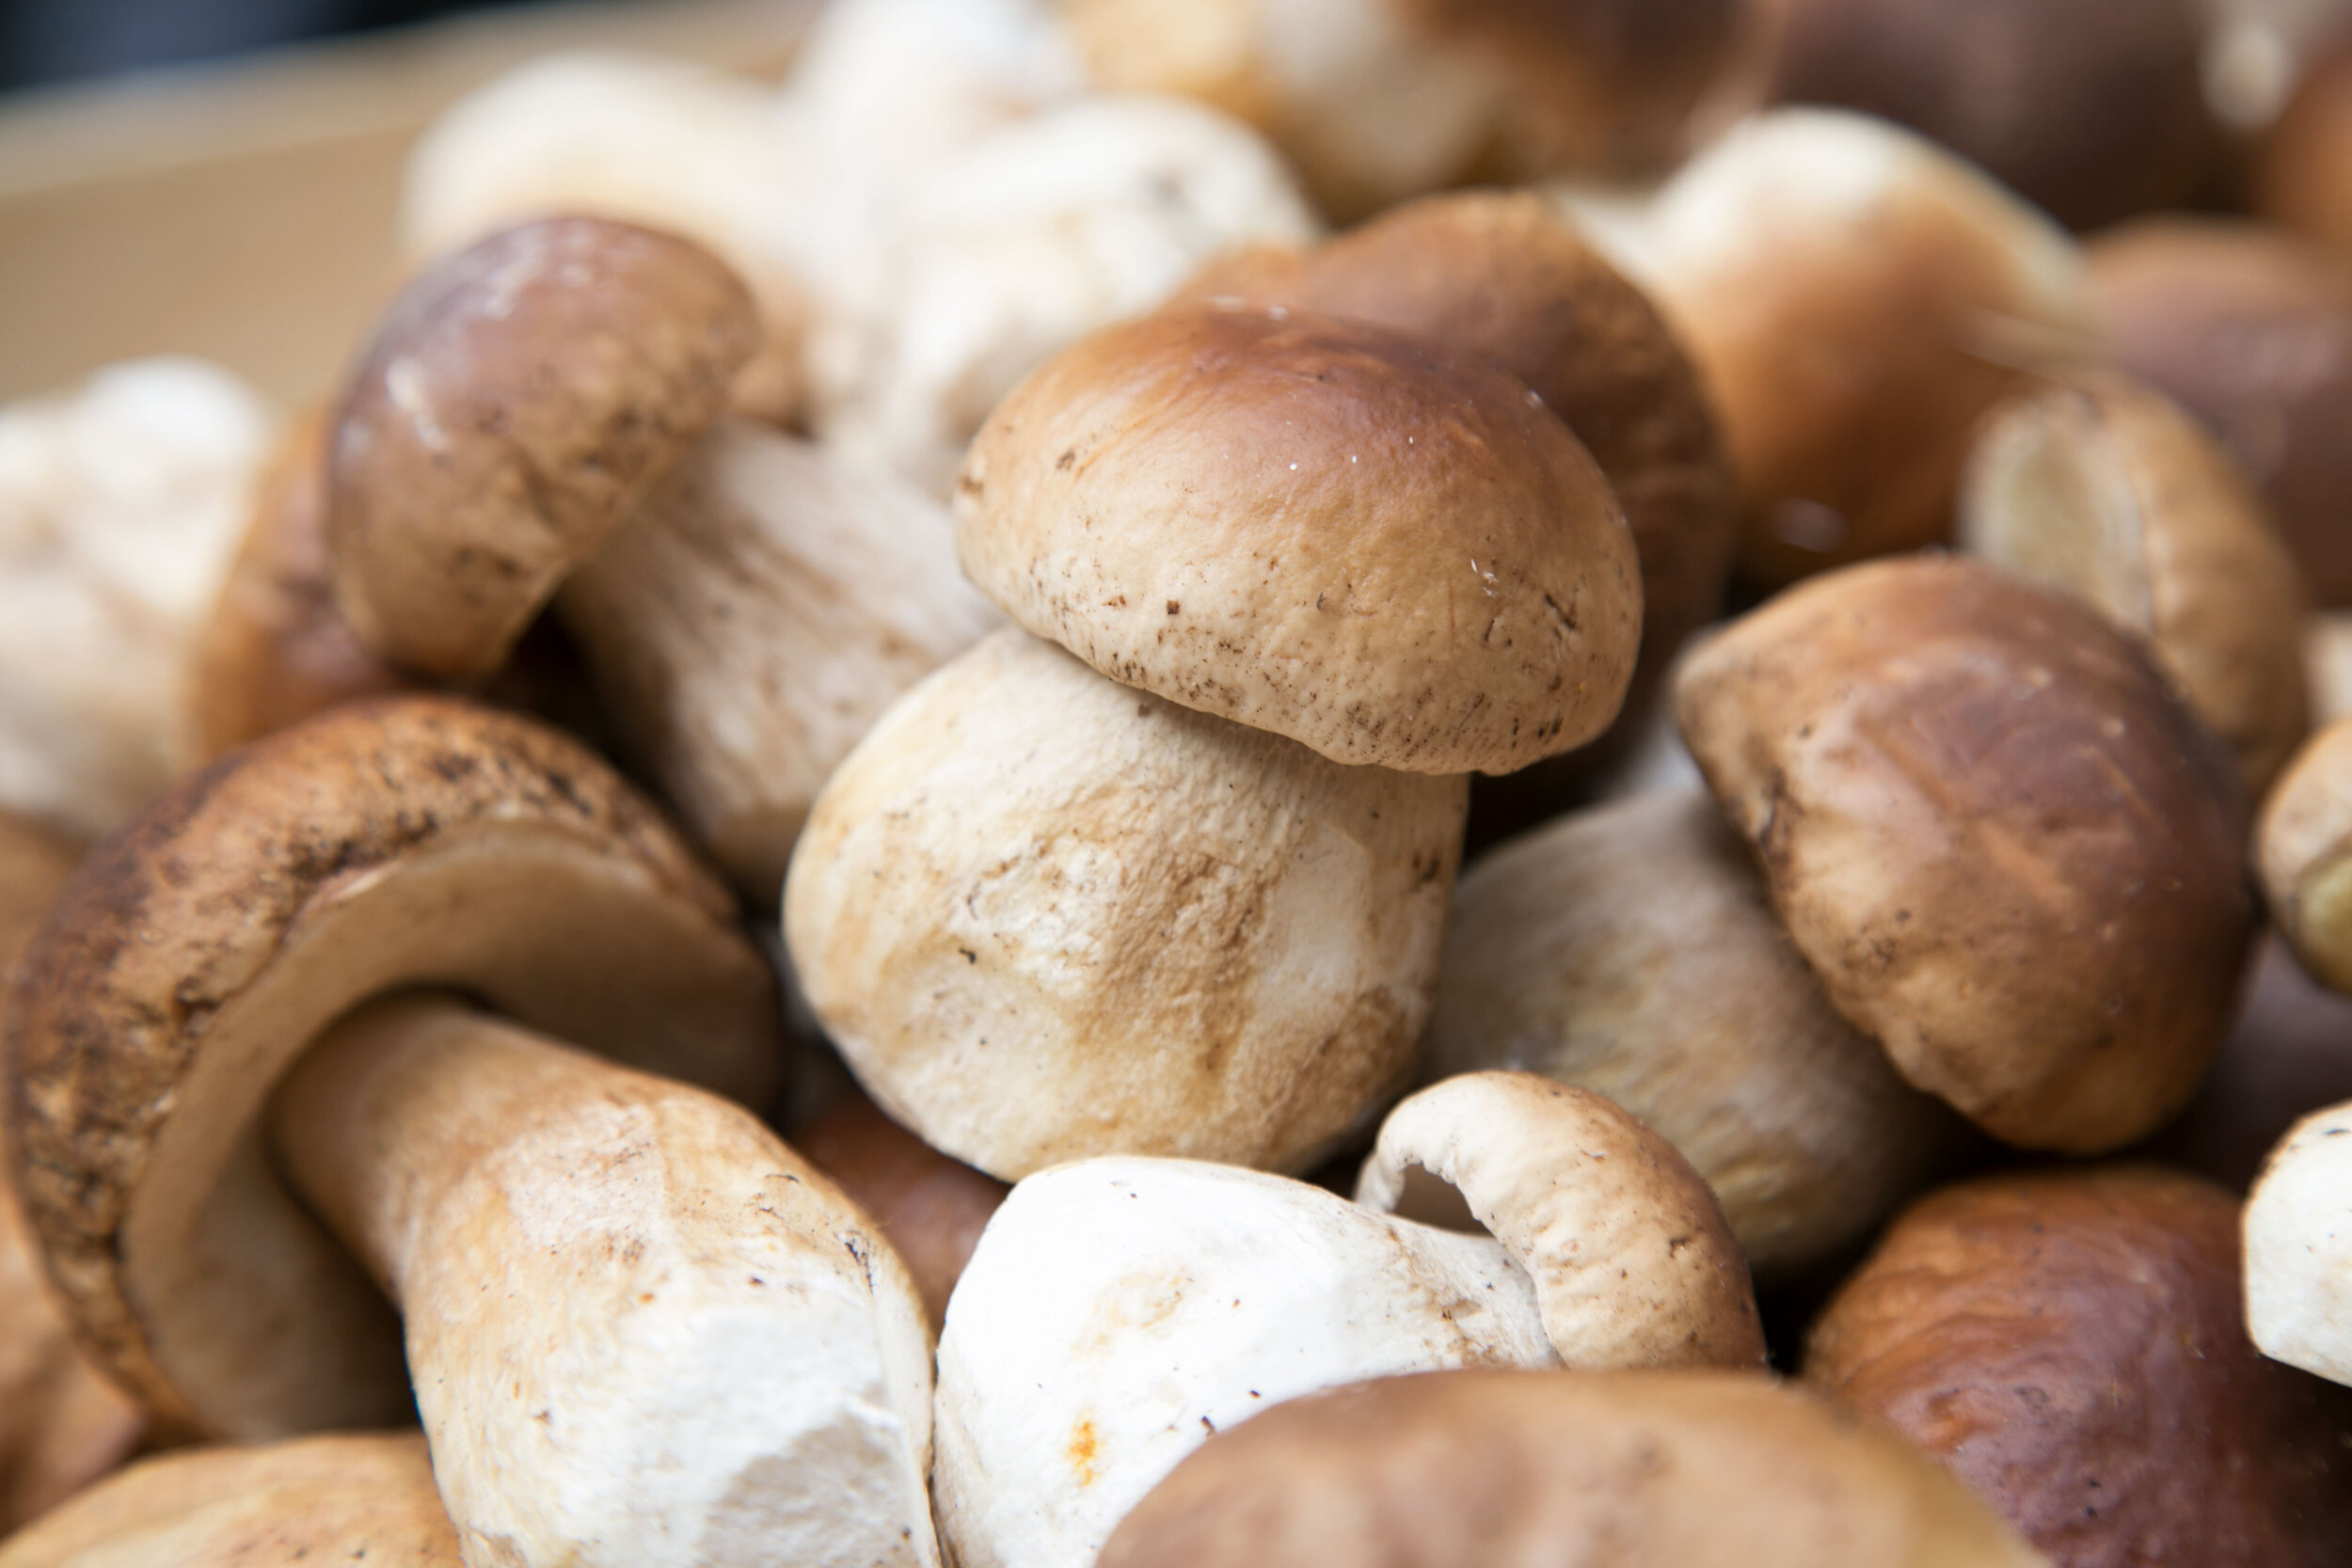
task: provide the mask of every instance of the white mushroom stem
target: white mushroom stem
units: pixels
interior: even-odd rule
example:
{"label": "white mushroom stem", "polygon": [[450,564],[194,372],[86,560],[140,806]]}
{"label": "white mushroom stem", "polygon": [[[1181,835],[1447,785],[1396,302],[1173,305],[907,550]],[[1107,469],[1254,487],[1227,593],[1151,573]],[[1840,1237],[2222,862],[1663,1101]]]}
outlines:
{"label": "white mushroom stem", "polygon": [[2341,1384],[2352,1385],[2352,1102],[2305,1117],[2272,1154],[2245,1208],[2243,1224],[2246,1313],[2249,1335],[2263,1354]]}
{"label": "white mushroom stem", "polygon": [[920,1305],[903,1266],[847,1198],[740,1108],[712,1095],[611,1065],[435,997],[413,997],[371,1006],[328,1032],[286,1079],[271,1112],[277,1148],[296,1187],[367,1264],[403,1309],[411,1374],[442,1493],[471,1568],[783,1562],[852,1568],[937,1562],[925,1489],[930,1450],[929,1344]]}
{"label": "white mushroom stem", "polygon": [[1458,1191],[1470,1211],[1533,1280],[1547,1337],[1568,1367],[1594,1370],[1694,1366],[1760,1367],[1764,1350],[1746,1261],[1708,1184],[1668,1143],[1601,1096],[1528,1072],[1480,1072],[1449,1079],[1405,1101],[1390,1116],[1360,1178],[1357,1201],[1380,1212],[1395,1212],[1406,1195],[1408,1168],[1417,1166]]}

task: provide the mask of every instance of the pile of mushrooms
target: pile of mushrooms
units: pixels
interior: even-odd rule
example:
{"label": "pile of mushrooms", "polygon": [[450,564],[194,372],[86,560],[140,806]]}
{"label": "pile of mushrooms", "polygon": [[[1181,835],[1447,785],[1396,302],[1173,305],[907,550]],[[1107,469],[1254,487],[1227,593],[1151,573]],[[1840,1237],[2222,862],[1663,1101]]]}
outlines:
{"label": "pile of mushrooms", "polygon": [[1689,1564],[2298,1568],[2352,1551],[2352,623],[2342,425],[2352,398],[2352,254],[2329,203],[2348,55],[2287,0],[1943,7],[1908,0],[834,0],[779,85],[628,55],[540,60],[456,103],[417,145],[399,219],[410,267],[338,385],[276,411],[221,369],[153,360],[1,411],[0,733],[0,1568],[383,1560],[426,1568]]}

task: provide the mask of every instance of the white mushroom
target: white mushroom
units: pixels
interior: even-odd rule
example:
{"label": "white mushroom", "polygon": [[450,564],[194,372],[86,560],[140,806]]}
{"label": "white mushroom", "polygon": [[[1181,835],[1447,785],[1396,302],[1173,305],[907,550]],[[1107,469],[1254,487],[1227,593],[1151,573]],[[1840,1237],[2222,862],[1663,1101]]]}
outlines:
{"label": "white mushroom", "polygon": [[2352,1385],[2352,1102],[2314,1114],[2298,1124],[2272,1154],[2248,1200],[2243,1218],[2245,1297],[2248,1331],[2265,1355],[2342,1384]]}
{"label": "white mushroom", "polygon": [[184,690],[195,648],[246,524],[250,495],[270,447],[273,419],[253,392],[224,372],[193,359],[153,359],[105,369],[74,391],[0,407],[0,804],[71,837],[91,838],[110,829],[156,791],[194,751]]}

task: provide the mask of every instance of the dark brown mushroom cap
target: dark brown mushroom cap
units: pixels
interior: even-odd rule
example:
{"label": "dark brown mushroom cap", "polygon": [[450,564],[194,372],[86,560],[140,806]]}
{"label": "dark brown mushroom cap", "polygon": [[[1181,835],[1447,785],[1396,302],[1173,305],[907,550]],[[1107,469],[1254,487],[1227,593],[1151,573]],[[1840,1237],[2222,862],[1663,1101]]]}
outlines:
{"label": "dark brown mushroom cap", "polygon": [[1543,1564],[1547,1568],[1681,1568],[1733,1562],[1756,1568],[2032,1568],[2042,1560],[1949,1476],[1891,1435],[1800,1391],[1754,1375],[1719,1372],[1446,1372],[1381,1380],[1286,1402],[1209,1439],[1129,1513],[1098,1559],[1100,1568],[1451,1568],[1466,1564]]}
{"label": "dark brown mushroom cap", "polygon": [[2008,1142],[2081,1153],[2115,1148],[2154,1131],[2187,1102],[2225,1032],[2252,932],[2244,863],[2247,811],[2232,757],[2177,699],[2143,647],[2091,610],[1971,561],[1915,558],[1846,569],[1788,592],[1698,647],[1677,674],[1677,705],[1687,740],[1717,797],[1760,855],[1777,911],[1840,1011],[1884,1045],[1903,1074]]}
{"label": "dark brown mushroom cap", "polygon": [[331,522],[338,600],[364,641],[400,665],[438,676],[474,676],[495,669],[570,567],[593,553],[727,402],[733,377],[757,346],[757,315],[744,285],[713,256],[682,239],[596,217],[550,217],[509,228],[438,263],[414,280],[390,309],[342,400],[331,456]]}
{"label": "dark brown mushroom cap", "polygon": [[1643,669],[1656,672],[1688,634],[1718,613],[1729,565],[1740,500],[1708,400],[1694,367],[1650,300],[1587,243],[1556,204],[1530,193],[1477,191],[1427,198],[1392,210],[1310,252],[1245,251],[1210,267],[1179,298],[1286,308],[1371,323],[1494,360],[1537,393],[1593,455],[1618,499],[1639,554],[1644,595]]}
{"label": "dark brown mushroom cap", "polygon": [[584,747],[527,721],[437,698],[394,698],[342,708],[189,774],[82,863],[25,958],[8,1020],[20,1170],[28,1212],[81,1332],[125,1384],[169,1423],[245,1437],[402,1419],[408,1404],[397,1324],[356,1264],[280,1187],[259,1141],[258,1119],[275,1080],[324,1026],[372,996],[417,985],[455,989],[554,1037],[762,1104],[780,1066],[772,973],[735,926],[732,900],[654,810]]}
{"label": "dark brown mushroom cap", "polygon": [[2239,1203],[2212,1182],[2154,1166],[2126,1166],[1993,1177],[1934,1193],[1901,1216],[1811,1331],[1805,1380],[1889,1424],[1956,1471],[2063,1568],[2117,1568],[2156,1562],[2196,1563],[2201,1568],[2297,1568],[2340,1562],[2352,1532],[2352,1404],[2324,1382],[2260,1357],[2248,1338],[2240,1304]]}
{"label": "dark brown mushroom cap", "polygon": [[458,1540],[440,1501],[421,1433],[323,1435],[262,1447],[201,1449],[151,1459],[84,1493],[0,1545],[0,1568],[302,1568],[315,1564],[365,1564],[365,1568],[462,1568]]}
{"label": "dark brown mushroom cap", "polygon": [[1917,0],[1778,0],[1787,13],[1772,94],[1778,101],[1843,106],[1893,119],[1954,150],[2074,228],[2090,229],[2151,209],[2184,204],[2201,193],[2219,168],[2225,139],[2202,90],[2203,16],[2200,7],[2181,0],[1969,0],[1962,5]]}
{"label": "dark brown mushroom cap", "polygon": [[2344,437],[2352,425],[2352,265],[2282,230],[2245,222],[2168,217],[2137,223],[2103,237],[2089,248],[2099,321],[2119,367],[2165,393],[2202,421],[2262,488],[2292,549],[2311,575],[2318,603],[2352,605],[2352,441]]}
{"label": "dark brown mushroom cap", "polygon": [[1290,736],[1337,762],[1434,774],[1512,770],[1590,740],[1614,719],[1633,670],[1643,619],[1638,562],[1619,508],[1591,457],[1524,385],[1497,367],[1380,327],[1302,314],[1201,309],[1161,312],[1105,329],[1047,362],[996,408],[968,454],[956,499],[959,554],[971,579],[1028,630],[1060,643],[1107,676],[1203,712]]}

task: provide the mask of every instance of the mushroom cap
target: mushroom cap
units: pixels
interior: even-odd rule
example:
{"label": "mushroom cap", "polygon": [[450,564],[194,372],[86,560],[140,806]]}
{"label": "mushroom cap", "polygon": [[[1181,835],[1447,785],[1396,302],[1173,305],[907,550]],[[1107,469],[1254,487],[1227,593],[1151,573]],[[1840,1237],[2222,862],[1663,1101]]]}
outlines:
{"label": "mushroom cap", "polygon": [[1838,1015],[1772,910],[1768,889],[1746,848],[1702,787],[1608,803],[1500,847],[1472,864],[1457,884],[1422,1076],[1429,1081],[1496,1067],[1527,1069],[1605,1095],[1670,1142],[1710,1183],[1729,1226],[1760,1279],[1800,1269],[1856,1242],[1922,1180],[1948,1137],[1948,1113],[1904,1083],[1877,1043]]}
{"label": "mushroom cap", "polygon": [[1620,503],[1639,555],[1644,599],[1643,665],[1657,673],[1682,641],[1721,609],[1740,501],[1708,397],[1692,364],[1654,306],[1586,240],[1556,204],[1534,193],[1486,190],[1433,196],[1395,208],[1307,252],[1248,251],[1198,276],[1180,299],[1289,309],[1361,321],[1431,340],[1454,353],[1485,355],[1518,378],[1562,419],[1597,462]]}
{"label": "mushroom cap", "polygon": [[306,1562],[363,1560],[372,1568],[462,1568],[458,1542],[441,1504],[421,1433],[320,1435],[263,1446],[206,1448],[151,1458],[83,1493],[0,1545],[0,1568],[294,1568]]}
{"label": "mushroom cap", "polygon": [[1962,549],[2084,602],[2146,640],[2194,711],[2236,754],[2250,798],[2260,798],[2310,725],[2300,612],[2309,599],[2301,572],[2247,476],[2202,429],[2162,396],[2119,375],[2083,373],[2021,392],[1987,417],[1963,480],[1956,533]]}
{"label": "mushroom cap", "polygon": [[2271,1154],[2246,1206],[2243,1224],[2246,1322],[2253,1343],[2269,1358],[2344,1385],[2352,1380],[2352,1227],[2345,1224],[2347,1176],[2352,1176],[2352,1102],[2317,1112],[2297,1123]]}
{"label": "mushroom cap", "polygon": [[1359,1180],[1358,1202],[1379,1212],[1397,1212],[1414,1169],[1456,1190],[1473,1216],[1533,1278],[1547,1337],[1566,1365],[1582,1370],[1697,1366],[1761,1369],[1766,1351],[1746,1262],[1707,1182],[1666,1141],[1603,1097],[1531,1073],[1488,1071],[1450,1078],[1406,1099],[1390,1113]]}
{"label": "mushroom cap", "polygon": [[1467,794],[1462,780],[1341,767],[1289,740],[1196,713],[1104,679],[1059,649],[1008,627],[957,658],[899,699],[837,770],[814,806],[786,882],[783,927],[799,980],[827,1034],[878,1105],[937,1149],[1009,1180],[1065,1159],[1107,1153],[1169,1154],[1283,1169],[1307,1169],[1407,1079],[1433,984]]}
{"label": "mushroom cap", "polygon": [[2177,402],[2210,428],[2263,491],[2285,537],[2309,574],[2320,604],[2352,605],[2352,447],[2339,437],[2352,419],[2352,280],[2339,258],[2293,235],[2259,224],[2173,216],[2135,223],[2100,238],[2089,249],[2100,325],[2117,366]]}
{"label": "mushroom cap", "polygon": [[1748,506],[1739,558],[1742,573],[1765,584],[1785,583],[1814,570],[1940,541],[1977,419],[2015,385],[2021,367],[2079,356],[2091,334],[2089,282],[2076,248],[2057,227],[1963,161],[1885,122],[1836,111],[1782,109],[1753,118],[1686,166],[1639,207],[1612,214],[1568,198],[1615,261],[1664,309],[1710,386]]}
{"label": "mushroom cap", "polygon": [[2221,167],[2225,138],[2206,98],[2201,68],[2206,24],[2198,6],[2179,0],[1977,0],[1957,7],[1905,0],[1778,0],[1785,16],[1773,95],[1782,101],[1836,105],[1887,117],[1946,145],[2075,229],[2096,228],[2142,211],[2187,204],[2204,192]]}
{"label": "mushroom cap", "polygon": [[2222,1037],[2253,932],[2243,863],[2246,807],[2231,757],[2180,702],[2140,644],[2088,609],[1963,559],[1915,558],[1850,568],[1787,593],[1692,650],[1677,675],[1677,706],[1686,738],[1717,798],[1759,854],[1777,911],[1840,1012],[1883,1043],[1904,1076],[2010,1143],[2084,1154],[2120,1147],[2153,1131],[2187,1103]]}
{"label": "mushroom cap", "polygon": [[934,1329],[944,1322],[947,1302],[987,1223],[1009,1191],[1006,1184],[930,1148],[852,1087],[812,1121],[793,1131],[792,1145],[836,1183],[850,1200],[867,1213],[905,1263]]}
{"label": "mushroom cap", "polygon": [[340,405],[331,458],[330,522],[339,604],[364,641],[397,663],[434,676],[481,675],[497,667],[566,573],[595,552],[725,404],[731,380],[756,346],[758,325],[745,287],[712,255],[685,240],[598,217],[567,216],[519,223],[445,259],[411,281],[385,316]]}
{"label": "mushroom cap", "polygon": [[2345,150],[2352,145],[2352,48],[2341,35],[2340,14],[2325,4],[2312,8],[2335,26],[2339,36],[2307,62],[2292,96],[2260,145],[2251,174],[2253,207],[2262,216],[2319,242],[2341,255],[2352,255],[2352,219],[2347,219],[2347,185],[2352,180]]}
{"label": "mushroom cap", "polygon": [[8,1018],[20,1167],[27,1211],[80,1330],[115,1373],[167,1423],[244,1437],[403,1418],[410,1404],[396,1323],[358,1267],[280,1185],[260,1139],[260,1111],[278,1077],[326,1024],[377,993],[419,985],[456,989],[553,1036],[760,1104],[781,1066],[774,977],[733,923],[732,902],[650,805],[580,744],[528,721],[439,698],[392,698],[336,710],[188,775],[81,864],[27,956]]}
{"label": "mushroom cap", "polygon": [[827,779],[892,702],[924,675],[1003,623],[954,567],[952,525],[943,506],[890,474],[860,468],[816,446],[747,420],[724,420],[647,497],[632,521],[564,585],[558,612],[580,646],[615,727],[688,825],[756,907],[772,908],[809,807]]}
{"label": "mushroom cap", "polygon": [[2352,721],[2338,721],[2313,736],[2290,763],[2263,805],[2254,846],[2262,882],[2277,927],[2312,976],[2338,990],[2352,992]]}
{"label": "mushroom cap", "polygon": [[1020,624],[1066,646],[1108,676],[1207,713],[1291,736],[1337,761],[1427,773],[1508,772],[1591,739],[1614,719],[1633,670],[1643,619],[1638,561],[1620,511],[1592,459],[1532,392],[1501,369],[1373,325],[1277,312],[1200,310],[1161,312],[1100,332],[1042,367],[995,410],[971,450],[956,498],[960,554],[968,576]]}
{"label": "mushroom cap", "polygon": [[250,522],[196,645],[188,689],[197,754],[206,760],[339,703],[397,690],[413,683],[362,643],[335,603],[328,532],[327,477],[331,427],[328,409],[318,405],[294,421],[255,488]]}
{"label": "mushroom cap", "polygon": [[2327,1386],[2262,1359],[2248,1339],[2239,1307],[2238,1203],[2225,1191],[2199,1178],[2147,1165],[1986,1177],[1930,1195],[1895,1222],[1872,1257],[1843,1286],[1812,1329],[1804,1370],[1807,1383],[1883,1421],[1941,1460],[2056,1561],[2098,1568],[2167,1560],[2224,1568],[2296,1568],[2338,1561],[2352,1527],[2352,1454],[2338,1438],[2352,1404],[2327,1402]]}
{"label": "mushroom cap", "polygon": [[1531,1283],[1498,1243],[1380,1215],[1310,1184],[1217,1164],[1115,1157],[1070,1164],[1020,1181],[989,1225],[951,1300],[940,1345],[933,1488],[943,1541],[960,1568],[1087,1568],[1120,1516],[1201,1441],[1289,1398],[1364,1378],[1459,1366],[1555,1366]]}
{"label": "mushroom cap", "polygon": [[1891,1435],[1803,1392],[1758,1377],[1714,1371],[1576,1373],[1461,1370],[1387,1379],[1294,1401],[1200,1448],[1127,1515],[1099,1559],[1101,1568],[1452,1568],[1459,1563],[1540,1563],[1564,1568],[1675,1568],[1716,1562],[1772,1568],[2034,1568],[2044,1562],[1948,1474]]}

